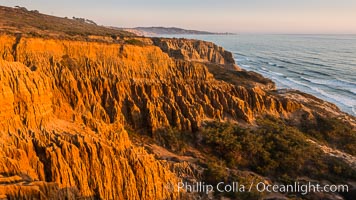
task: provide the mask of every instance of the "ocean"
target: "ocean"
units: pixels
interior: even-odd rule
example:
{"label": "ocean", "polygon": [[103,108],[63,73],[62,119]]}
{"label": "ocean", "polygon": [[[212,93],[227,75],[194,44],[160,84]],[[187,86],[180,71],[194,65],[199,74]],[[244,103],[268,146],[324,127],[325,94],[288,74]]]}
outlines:
{"label": "ocean", "polygon": [[273,80],[279,89],[287,88],[300,90],[335,104],[342,110],[352,115],[356,116],[356,35],[162,35],[162,37],[169,37],[199,39],[213,42],[232,52],[238,65],[245,70],[257,72]]}

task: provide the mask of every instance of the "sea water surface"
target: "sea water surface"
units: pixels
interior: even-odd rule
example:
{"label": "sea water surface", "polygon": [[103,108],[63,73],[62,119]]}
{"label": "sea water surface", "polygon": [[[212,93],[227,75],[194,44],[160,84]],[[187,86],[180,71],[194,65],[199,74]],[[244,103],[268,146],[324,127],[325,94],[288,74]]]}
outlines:
{"label": "sea water surface", "polygon": [[237,63],[243,69],[257,72],[273,80],[279,89],[286,88],[296,89],[308,93],[335,104],[342,110],[352,115],[356,116],[356,35],[162,35],[162,37],[191,38],[213,42],[232,52]]}

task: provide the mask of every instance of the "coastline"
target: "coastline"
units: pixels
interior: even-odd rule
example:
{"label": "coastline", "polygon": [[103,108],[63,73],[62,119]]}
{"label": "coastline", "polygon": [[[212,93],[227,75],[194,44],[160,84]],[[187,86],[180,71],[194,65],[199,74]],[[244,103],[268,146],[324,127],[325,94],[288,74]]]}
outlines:
{"label": "coastline", "polygon": [[[265,35],[247,35],[225,36],[181,35],[172,36],[168,35],[161,35],[164,37],[181,37],[203,39],[219,44],[232,52],[235,60],[242,69],[259,73],[275,82],[278,89],[292,89],[299,90],[335,104],[350,115],[356,116],[356,80],[352,79],[354,71],[351,67],[356,65],[351,59],[347,59],[347,56],[351,56],[356,50],[351,44],[356,43],[356,39],[355,35],[346,35],[352,38],[346,37],[343,35],[329,35],[324,39],[325,35],[313,35],[309,38],[310,35],[285,35],[281,34],[275,35]],[[330,52],[337,52],[342,51],[338,49],[326,51],[325,49],[321,51],[319,56],[317,50],[323,48],[326,48],[327,42],[334,42],[329,40],[340,36],[341,44],[348,43],[350,38],[352,43],[347,46],[349,53],[339,58],[341,55],[334,55]],[[315,49],[310,45],[303,47],[305,40],[312,44],[321,46]],[[329,61],[319,60],[322,54],[328,57]],[[293,53],[294,50],[298,56],[293,57],[287,53],[289,52]],[[301,44],[293,49],[293,45],[298,41]],[[272,40],[270,43],[263,41]],[[293,41],[286,44],[287,40]],[[307,53],[297,53],[305,51]],[[341,48],[336,45],[335,48]],[[323,39],[319,41],[321,36]],[[279,46],[273,44],[280,44]],[[345,62],[344,64],[338,64]]]}

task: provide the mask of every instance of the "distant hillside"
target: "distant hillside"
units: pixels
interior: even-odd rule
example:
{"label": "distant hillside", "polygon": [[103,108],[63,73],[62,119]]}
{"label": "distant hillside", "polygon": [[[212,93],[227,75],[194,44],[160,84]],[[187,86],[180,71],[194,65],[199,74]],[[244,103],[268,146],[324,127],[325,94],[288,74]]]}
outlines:
{"label": "distant hillside", "polygon": [[135,27],[137,28],[127,29],[123,29],[125,30],[134,33],[138,35],[153,36],[159,35],[182,34],[191,34],[208,35],[223,34],[227,34],[225,33],[217,33],[204,31],[192,30],[188,30],[180,28],[174,27]]}
{"label": "distant hillside", "polygon": [[91,20],[80,18],[73,17],[72,19],[53,16],[48,15],[39,13],[39,11],[35,10],[27,10],[26,8],[22,7],[11,8],[9,7],[0,6],[0,31],[10,33],[19,33],[31,35],[52,36],[88,36],[92,35],[101,36],[125,36],[134,35],[134,34],[124,31],[96,25],[96,23]]}

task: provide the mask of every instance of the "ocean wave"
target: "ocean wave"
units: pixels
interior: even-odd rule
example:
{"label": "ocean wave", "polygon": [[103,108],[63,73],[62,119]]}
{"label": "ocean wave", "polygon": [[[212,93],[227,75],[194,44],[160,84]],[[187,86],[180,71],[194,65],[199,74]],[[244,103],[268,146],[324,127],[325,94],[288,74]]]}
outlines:
{"label": "ocean wave", "polygon": [[314,90],[318,92],[322,95],[330,99],[332,99],[348,107],[351,107],[355,105],[355,100],[347,98],[347,97],[341,95],[337,95],[331,94],[317,87],[310,87]]}
{"label": "ocean wave", "polygon": [[319,84],[316,80],[315,82],[315,79],[306,78],[302,76],[300,76],[301,79],[308,82]]}
{"label": "ocean wave", "polygon": [[300,63],[289,61],[291,60],[279,59],[281,58],[276,58],[276,60],[277,60],[284,63],[296,65],[300,65]]}
{"label": "ocean wave", "polygon": [[248,65],[243,64],[239,65],[243,68],[252,68]]}
{"label": "ocean wave", "polygon": [[287,72],[293,74],[302,75],[306,75],[304,72],[296,71],[289,69],[288,68]]}
{"label": "ocean wave", "polygon": [[347,83],[351,84],[356,86],[356,82],[349,80],[342,79],[340,78],[336,78],[337,80]]}
{"label": "ocean wave", "polygon": [[327,69],[334,68],[332,66],[318,63],[314,62],[309,62],[304,60],[300,60],[300,62],[304,64],[317,66],[320,67],[329,68]]}
{"label": "ocean wave", "polygon": [[352,95],[356,95],[356,84],[355,84],[351,82],[338,79],[327,80],[325,79],[316,79],[308,78],[301,76],[300,77],[301,79],[314,84],[321,85],[333,89],[339,89]]}
{"label": "ocean wave", "polygon": [[311,82],[317,84],[325,85],[342,86],[340,87],[347,86],[345,87],[349,86],[356,87],[356,84],[350,81],[348,81],[340,79],[316,79],[308,78],[301,76],[300,78],[309,82]]}
{"label": "ocean wave", "polygon": [[[286,74],[281,73],[276,71],[272,71],[272,65],[274,68],[277,64],[271,61],[259,61],[253,65],[258,67],[253,68],[249,65],[244,64],[240,66],[244,68],[249,68],[254,70],[266,77],[271,79],[276,83],[279,88],[293,88],[312,93],[320,98],[325,99],[332,102],[337,104],[341,107],[345,108],[350,111],[355,102],[352,98],[356,93],[356,85],[351,81],[336,79],[322,79],[320,78],[314,79],[307,76],[316,76],[329,77],[332,75],[311,69],[305,69],[301,70],[299,69],[294,71],[293,68],[289,68]],[[326,87],[331,90],[334,90],[335,94],[328,92],[323,89],[319,87],[315,87],[314,85],[320,85]],[[290,78],[291,74],[298,74],[298,78]],[[343,90],[344,94],[340,93]],[[340,91],[338,94],[337,91]]]}
{"label": "ocean wave", "polygon": [[347,89],[349,90],[349,91],[355,95],[356,95],[356,88]]}
{"label": "ocean wave", "polygon": [[233,54],[242,56],[246,56],[246,55],[239,52],[237,52],[233,51]]}
{"label": "ocean wave", "polygon": [[312,56],[304,56],[305,59],[320,60],[320,58]]}
{"label": "ocean wave", "polygon": [[343,95],[336,94],[332,94],[318,87],[315,87],[301,82],[294,79],[288,77],[287,79],[299,85],[301,85],[312,90],[317,93],[323,96],[330,101],[341,104],[345,107],[351,108],[356,105],[356,100],[352,99],[354,98],[349,98]]}
{"label": "ocean wave", "polygon": [[243,58],[236,58],[235,60],[238,64],[238,62],[245,61],[247,59]]}
{"label": "ocean wave", "polygon": [[270,71],[269,69],[269,73],[279,76],[286,76],[283,74],[278,72]]}
{"label": "ocean wave", "polygon": [[288,77],[286,79],[298,85],[301,85],[310,89],[312,89],[310,85],[303,83],[292,78]]}
{"label": "ocean wave", "polygon": [[277,63],[269,62],[264,62],[264,63],[269,65],[270,66],[281,68],[286,68],[284,66],[276,64]]}
{"label": "ocean wave", "polygon": [[261,66],[260,71],[262,71],[266,73],[271,75],[271,76],[275,75],[280,76],[286,76],[283,74],[278,72],[272,71],[264,67],[262,67]]}
{"label": "ocean wave", "polygon": [[278,87],[278,88],[282,89],[283,88],[287,88],[291,89],[293,88],[291,84],[290,85],[290,81],[286,81],[286,78],[280,79],[276,78],[272,77],[274,78],[270,78],[275,82],[276,82],[276,83]]}
{"label": "ocean wave", "polygon": [[304,71],[309,73],[325,76],[329,77],[332,75],[322,72],[309,69],[305,69]]}

